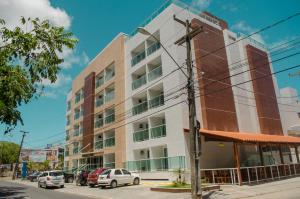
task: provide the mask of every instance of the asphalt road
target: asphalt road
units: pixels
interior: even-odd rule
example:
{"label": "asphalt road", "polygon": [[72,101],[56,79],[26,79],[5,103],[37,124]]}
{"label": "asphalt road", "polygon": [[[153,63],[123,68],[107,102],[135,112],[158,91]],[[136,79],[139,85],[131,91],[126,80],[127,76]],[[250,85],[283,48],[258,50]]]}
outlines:
{"label": "asphalt road", "polygon": [[74,194],[63,193],[55,191],[52,189],[46,189],[29,186],[17,183],[15,183],[4,181],[0,181],[0,199],[70,199],[68,198],[77,199],[89,198],[90,197],[76,195]]}

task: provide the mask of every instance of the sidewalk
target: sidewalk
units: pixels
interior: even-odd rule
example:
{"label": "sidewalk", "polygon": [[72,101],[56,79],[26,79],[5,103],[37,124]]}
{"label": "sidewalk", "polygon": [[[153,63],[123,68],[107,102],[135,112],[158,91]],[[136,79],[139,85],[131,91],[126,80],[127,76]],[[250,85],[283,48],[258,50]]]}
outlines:
{"label": "sidewalk", "polygon": [[[242,199],[246,198],[269,199],[299,199],[300,193],[300,177],[296,177],[298,178],[293,178],[256,185],[251,186],[247,185],[241,186],[235,186],[227,185],[221,186],[221,191],[207,192],[203,192],[204,199]],[[164,199],[168,198],[177,199],[190,199],[190,193],[166,193],[156,192],[150,191],[150,187],[164,185],[170,182],[143,181],[141,185],[135,186],[124,186],[113,189],[90,188],[86,186],[77,186],[74,184],[65,184],[65,188],[61,189],[54,189],[54,191],[82,195],[91,197],[95,198],[108,199],[124,199],[141,198],[145,199],[149,198],[154,199]],[[37,187],[37,183],[25,181],[18,180],[14,182],[31,186]],[[11,181],[9,178],[5,180]]]}

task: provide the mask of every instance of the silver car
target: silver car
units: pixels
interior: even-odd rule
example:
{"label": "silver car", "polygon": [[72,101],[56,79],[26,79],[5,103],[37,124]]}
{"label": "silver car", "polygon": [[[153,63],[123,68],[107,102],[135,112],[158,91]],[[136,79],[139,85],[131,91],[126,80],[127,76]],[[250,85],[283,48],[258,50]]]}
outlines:
{"label": "silver car", "polygon": [[58,187],[63,188],[64,186],[64,176],[62,172],[60,171],[45,171],[39,176],[38,181],[38,187],[42,187],[46,188],[51,187]]}
{"label": "silver car", "polygon": [[123,185],[132,184],[137,185],[140,183],[140,179],[139,174],[133,173],[130,172],[124,169],[108,169],[99,175],[98,179],[98,183],[101,187],[110,186],[111,188],[115,188],[119,185]]}

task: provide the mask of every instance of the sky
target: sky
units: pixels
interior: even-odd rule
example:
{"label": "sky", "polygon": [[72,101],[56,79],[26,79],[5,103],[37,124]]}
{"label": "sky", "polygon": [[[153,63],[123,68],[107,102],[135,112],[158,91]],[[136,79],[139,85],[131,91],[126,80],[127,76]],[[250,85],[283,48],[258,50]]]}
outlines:
{"label": "sky", "polygon": [[[19,143],[21,139],[21,134],[18,130],[23,130],[31,132],[25,138],[24,146],[27,148],[41,148],[50,143],[63,143],[65,135],[66,114],[66,95],[70,89],[72,81],[105,46],[120,32],[130,34],[149,16],[165,2],[164,0],[78,0],[74,1],[66,0],[0,0],[0,18],[5,19],[8,26],[13,28],[19,24],[19,19],[21,16],[30,17],[38,17],[41,19],[48,19],[55,25],[63,26],[69,31],[73,32],[74,36],[80,40],[75,50],[67,50],[60,55],[65,61],[61,66],[61,70],[55,83],[51,84],[47,81],[44,82],[45,88],[43,96],[24,105],[19,108],[22,114],[24,126],[18,125],[13,132],[7,135],[3,135],[4,125],[0,125],[0,140],[13,141]],[[230,29],[235,32],[241,32],[247,35],[275,22],[294,14],[300,11],[300,0],[288,0],[284,1],[280,0],[265,1],[257,0],[184,0],[182,1],[202,11],[206,10],[223,19],[228,22]],[[282,24],[253,36],[257,40],[263,43],[270,48],[284,42],[296,39],[300,36],[300,15]],[[295,70],[286,72],[276,76],[280,88],[290,86],[296,88],[300,95],[300,76],[292,78],[287,75]],[[274,71],[300,64],[300,55],[280,62],[273,63]],[[286,55],[300,51],[300,47],[291,49]],[[274,59],[284,56],[284,54],[280,54],[271,58]]]}

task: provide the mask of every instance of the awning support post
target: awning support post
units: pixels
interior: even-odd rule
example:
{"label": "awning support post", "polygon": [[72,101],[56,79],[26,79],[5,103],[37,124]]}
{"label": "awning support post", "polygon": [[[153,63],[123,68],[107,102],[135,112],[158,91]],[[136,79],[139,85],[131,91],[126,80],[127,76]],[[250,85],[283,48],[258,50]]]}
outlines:
{"label": "awning support post", "polygon": [[233,142],[233,145],[234,157],[236,165],[238,177],[239,182],[239,186],[242,186],[242,179],[240,167],[240,161],[239,152],[238,148],[237,143]]}
{"label": "awning support post", "polygon": [[297,145],[295,145],[295,151],[297,163],[299,163],[299,154]]}
{"label": "awning support post", "polygon": [[282,148],[280,144],[278,147],[280,156],[281,164],[284,164],[283,154],[282,153]]}
{"label": "awning support post", "polygon": [[267,174],[265,165],[264,161],[262,148],[260,144],[258,144],[259,150],[260,159],[261,163],[261,167],[262,165],[264,169],[264,174],[266,180],[267,178]]}

